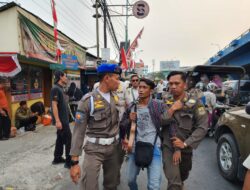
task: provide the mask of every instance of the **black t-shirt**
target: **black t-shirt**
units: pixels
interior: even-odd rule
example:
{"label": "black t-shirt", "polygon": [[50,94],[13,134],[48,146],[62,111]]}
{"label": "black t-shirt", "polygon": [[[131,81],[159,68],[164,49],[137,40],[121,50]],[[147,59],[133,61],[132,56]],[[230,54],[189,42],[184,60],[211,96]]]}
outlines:
{"label": "black t-shirt", "polygon": [[52,101],[56,101],[58,103],[57,105],[59,118],[63,126],[64,125],[68,125],[69,123],[69,118],[68,107],[64,98],[64,92],[62,86],[58,84],[55,84],[51,90],[51,106],[52,112],[53,124],[55,124],[55,119],[53,113]]}

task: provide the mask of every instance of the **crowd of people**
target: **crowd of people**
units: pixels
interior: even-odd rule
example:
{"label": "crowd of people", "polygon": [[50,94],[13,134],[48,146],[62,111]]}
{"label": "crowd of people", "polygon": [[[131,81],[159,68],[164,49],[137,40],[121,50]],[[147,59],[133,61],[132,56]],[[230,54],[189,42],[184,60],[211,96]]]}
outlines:
{"label": "crowd of people", "polygon": [[[152,80],[145,78],[141,78],[136,74],[132,74],[130,78],[130,85],[126,87],[126,83],[119,80],[121,71],[117,65],[111,64],[103,64],[97,69],[100,82],[94,86],[93,91],[84,96],[78,105],[73,133],[70,153],[71,157],[71,168],[70,172],[73,182],[80,184],[81,189],[98,189],[98,178],[101,165],[104,173],[104,180],[103,185],[105,189],[116,189],[120,181],[120,171],[125,155],[127,155],[127,181],[130,189],[138,189],[136,179],[139,174],[140,170],[146,168],[148,171],[148,189],[160,189],[163,169],[168,182],[168,189],[182,189],[184,181],[188,178],[192,165],[192,150],[197,147],[206,134],[208,126],[207,115],[205,108],[199,99],[190,96],[186,91],[186,77],[184,73],[180,72],[173,72],[168,75],[168,92],[172,94],[172,98],[165,102],[161,100],[164,93],[167,87],[165,82],[161,80],[157,86]],[[82,169],[79,165],[79,156],[81,156],[83,145],[85,154]],[[135,122],[136,129],[132,130]],[[195,117],[195,123],[192,122]]]}
{"label": "crowd of people", "polygon": [[[94,85],[93,90],[82,97],[82,93],[77,91],[75,84],[71,83],[67,91],[64,90],[68,81],[66,74],[61,71],[54,71],[54,85],[51,90],[51,111],[53,124],[57,129],[53,164],[59,164],[64,163],[64,167],[69,169],[73,183],[79,183],[80,189],[98,189],[98,178],[101,166],[103,170],[103,185],[105,189],[115,190],[120,182],[121,175],[120,170],[125,157],[127,161],[126,175],[128,187],[132,190],[137,190],[138,186],[136,181],[141,169],[147,169],[147,189],[152,190],[161,189],[162,169],[168,181],[168,190],[182,190],[192,168],[193,149],[197,148],[207,132],[210,122],[210,118],[216,103],[216,90],[222,87],[222,83],[218,75],[214,75],[211,81],[206,75],[201,75],[199,83],[195,83],[192,77],[188,78],[184,72],[178,71],[171,71],[166,80],[161,80],[157,83],[147,78],[141,78],[135,73],[131,75],[129,82],[120,79],[121,69],[115,64],[102,63],[97,69],[99,82]],[[26,101],[21,101],[15,115],[17,129],[24,127],[25,130],[35,130],[37,117],[40,113],[38,109],[33,110],[28,108]],[[9,126],[1,129],[0,138],[9,138],[10,122],[8,115],[8,109],[1,103],[0,112],[1,126]],[[82,154],[83,149],[85,153],[81,168],[78,159]],[[75,122],[72,133],[70,129],[70,116]],[[65,159],[63,155],[65,145]]]}

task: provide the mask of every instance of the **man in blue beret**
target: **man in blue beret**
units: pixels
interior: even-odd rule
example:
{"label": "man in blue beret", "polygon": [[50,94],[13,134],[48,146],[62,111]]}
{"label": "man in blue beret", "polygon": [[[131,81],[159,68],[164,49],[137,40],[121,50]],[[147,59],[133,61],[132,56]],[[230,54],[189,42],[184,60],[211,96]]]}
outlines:
{"label": "man in blue beret", "polygon": [[[83,190],[90,190],[88,189],[97,190],[98,188],[98,178],[101,166],[102,166],[104,174],[103,173],[104,178],[103,185],[105,190],[114,190],[117,188],[118,162],[118,147],[119,129],[118,124],[119,118],[119,114],[116,108],[118,101],[117,97],[112,94],[112,91],[116,91],[119,86],[119,75],[121,74],[121,70],[119,66],[115,64],[105,64],[100,65],[97,69],[100,84],[98,88],[92,92],[84,96],[78,105],[76,116],[75,125],[72,138],[72,144],[70,153],[71,157],[71,169],[70,174],[73,182],[80,184],[80,189]],[[85,152],[82,170],[80,169],[79,162],[79,157],[82,153],[82,148],[84,140],[86,140],[86,144],[84,146],[84,152]]]}

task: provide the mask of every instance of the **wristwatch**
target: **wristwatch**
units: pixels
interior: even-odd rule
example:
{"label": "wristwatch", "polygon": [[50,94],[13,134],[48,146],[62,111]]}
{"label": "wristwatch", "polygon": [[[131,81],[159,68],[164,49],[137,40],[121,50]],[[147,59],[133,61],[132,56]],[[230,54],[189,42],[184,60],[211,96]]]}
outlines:
{"label": "wristwatch", "polygon": [[72,159],[70,163],[72,167],[73,166],[79,164],[79,163],[78,159],[77,161],[73,160]]}

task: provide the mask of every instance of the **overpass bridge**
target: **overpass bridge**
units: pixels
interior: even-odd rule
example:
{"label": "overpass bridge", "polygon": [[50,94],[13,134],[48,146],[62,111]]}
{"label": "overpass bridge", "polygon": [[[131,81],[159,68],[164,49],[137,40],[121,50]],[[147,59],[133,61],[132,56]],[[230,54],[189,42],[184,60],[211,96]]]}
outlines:
{"label": "overpass bridge", "polygon": [[213,56],[204,64],[208,65],[225,65],[238,66],[242,66],[246,69],[247,73],[250,73],[250,29],[249,29],[238,37],[230,42],[226,47],[219,51]]}

